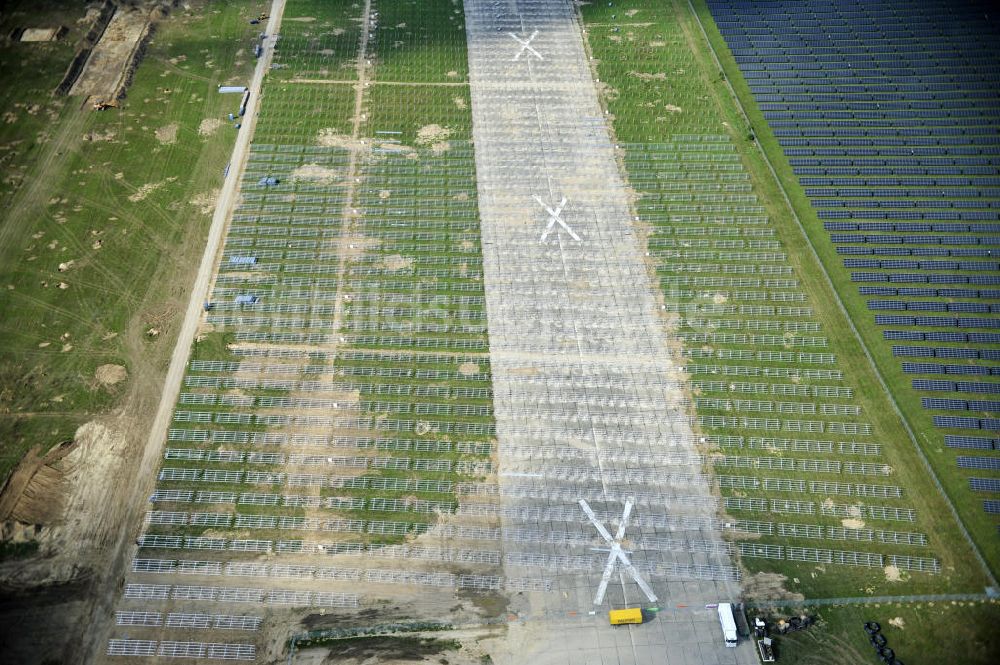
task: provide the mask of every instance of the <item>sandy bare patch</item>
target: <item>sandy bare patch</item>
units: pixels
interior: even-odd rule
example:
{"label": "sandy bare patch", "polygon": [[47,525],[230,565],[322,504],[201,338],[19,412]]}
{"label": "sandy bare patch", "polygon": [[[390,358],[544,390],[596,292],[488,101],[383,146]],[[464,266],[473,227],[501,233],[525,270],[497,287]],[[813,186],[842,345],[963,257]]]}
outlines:
{"label": "sandy bare patch", "polygon": [[141,202],[152,193],[161,188],[167,184],[176,180],[176,177],[171,177],[157,183],[148,183],[141,186],[138,190],[127,198],[132,202]]}
{"label": "sandy bare patch", "polygon": [[379,191],[379,199],[381,200],[385,200],[391,197],[391,192],[392,191],[383,189]]}
{"label": "sandy bare patch", "polygon": [[667,111],[675,113],[682,113],[682,108],[678,106],[670,104],[665,104],[664,107]]}
{"label": "sandy bare patch", "polygon": [[895,582],[902,581],[902,576],[901,572],[897,566],[891,565],[887,565],[884,569],[886,580],[891,582]]}
{"label": "sandy bare patch", "polygon": [[302,17],[286,18],[284,20],[293,22],[310,23],[316,21],[315,17],[307,16]]}
{"label": "sandy bare patch", "polygon": [[625,15],[629,17],[633,17],[638,14],[640,10],[636,9],[630,9],[625,12]]}
{"label": "sandy bare patch", "polygon": [[467,103],[465,99],[461,97],[453,97],[453,102],[457,108],[462,109],[467,109]]}
{"label": "sandy bare patch", "polygon": [[337,170],[324,167],[317,164],[305,164],[296,169],[290,174],[293,181],[300,180],[313,182],[326,185],[335,183],[342,178],[342,173]]}
{"label": "sandy bare patch", "polygon": [[110,129],[102,133],[98,132],[89,132],[83,135],[82,140],[92,142],[108,142],[112,141],[116,138],[116,134],[114,130]]}
{"label": "sandy bare patch", "polygon": [[851,529],[860,529],[865,526],[865,522],[859,519],[853,518],[848,518],[841,521],[843,527]]}
{"label": "sandy bare patch", "polygon": [[744,591],[747,597],[757,600],[803,600],[804,596],[799,593],[789,592],[783,584],[788,580],[784,574],[762,572],[746,577],[744,584]]}
{"label": "sandy bare patch", "polygon": [[459,365],[458,370],[459,374],[465,376],[469,376],[476,375],[480,373],[480,366],[476,363],[471,362],[467,362]]}
{"label": "sandy bare patch", "polygon": [[157,140],[162,144],[168,145],[176,143],[179,127],[178,123],[174,122],[167,125],[156,130],[155,133]]}
{"label": "sandy bare patch", "polygon": [[901,617],[895,617],[887,622],[892,626],[900,629],[904,629],[905,625],[905,620]]}
{"label": "sandy bare patch", "polygon": [[450,78],[457,78],[459,75],[457,71],[451,70],[453,71],[448,71],[446,75]]}
{"label": "sandy bare patch", "polygon": [[122,365],[110,364],[106,364],[98,367],[95,372],[95,379],[102,385],[109,386],[117,384],[126,380],[128,375],[126,368]]}
{"label": "sandy bare patch", "polygon": [[207,118],[202,120],[199,126],[198,131],[199,136],[206,137],[211,135],[221,127],[223,123],[222,120],[215,118]]}
{"label": "sandy bare patch", "polygon": [[413,262],[413,259],[409,257],[405,257],[399,254],[395,254],[384,257],[383,264],[386,270],[395,271],[403,270],[412,266]]}
{"label": "sandy bare patch", "polygon": [[645,81],[663,81],[667,80],[667,76],[665,72],[648,73],[644,72],[630,71],[629,75],[635,78]]}
{"label": "sandy bare patch", "polygon": [[718,304],[723,304],[728,301],[728,297],[721,293],[715,293],[712,297],[713,303]]}
{"label": "sandy bare patch", "polygon": [[431,148],[432,152],[437,155],[441,154],[450,150],[451,144],[447,141],[442,141],[431,144]]}
{"label": "sandy bare patch", "polygon": [[333,128],[326,128],[319,130],[317,136],[317,144],[324,147],[333,147],[342,148],[350,150],[357,150],[363,147],[363,144],[347,135],[339,133],[337,129]]}
{"label": "sandy bare patch", "polygon": [[409,146],[394,142],[381,142],[376,144],[378,149],[382,151],[398,153],[402,154],[408,157],[416,157],[417,153],[415,149]]}
{"label": "sandy bare patch", "polygon": [[435,124],[430,124],[422,127],[418,130],[416,142],[422,145],[427,145],[446,140],[451,134],[451,129]]}
{"label": "sandy bare patch", "polygon": [[198,208],[201,214],[209,214],[213,213],[220,190],[218,187],[213,190],[199,194],[191,200],[191,204]]}

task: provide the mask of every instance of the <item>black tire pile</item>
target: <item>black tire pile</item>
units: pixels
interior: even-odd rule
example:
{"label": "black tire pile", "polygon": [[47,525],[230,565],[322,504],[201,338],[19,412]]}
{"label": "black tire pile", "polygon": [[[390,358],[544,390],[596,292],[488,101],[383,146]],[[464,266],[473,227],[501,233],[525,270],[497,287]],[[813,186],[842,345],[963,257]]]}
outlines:
{"label": "black tire pile", "polygon": [[876,622],[866,622],[864,625],[865,632],[869,635],[870,642],[876,653],[881,663],[885,665],[903,665],[902,661],[897,659],[893,650],[887,644],[887,639],[881,632],[881,626]]}

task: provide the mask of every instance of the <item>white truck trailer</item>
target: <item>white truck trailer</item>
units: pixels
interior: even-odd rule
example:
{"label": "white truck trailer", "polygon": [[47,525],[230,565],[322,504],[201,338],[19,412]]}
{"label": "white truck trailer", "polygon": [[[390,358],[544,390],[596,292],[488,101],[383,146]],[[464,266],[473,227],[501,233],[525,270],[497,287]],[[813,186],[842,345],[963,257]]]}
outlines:
{"label": "white truck trailer", "polygon": [[719,603],[717,609],[720,622],[726,647],[736,647],[738,642],[737,630],[731,603]]}

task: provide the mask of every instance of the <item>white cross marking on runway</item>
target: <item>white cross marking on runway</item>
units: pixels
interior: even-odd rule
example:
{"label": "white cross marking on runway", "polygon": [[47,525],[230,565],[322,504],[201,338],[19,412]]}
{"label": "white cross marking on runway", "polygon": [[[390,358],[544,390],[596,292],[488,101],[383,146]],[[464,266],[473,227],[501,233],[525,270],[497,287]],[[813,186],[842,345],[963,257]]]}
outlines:
{"label": "white cross marking on runway", "polygon": [[594,605],[600,605],[603,601],[606,590],[617,563],[620,561],[625,569],[638,585],[651,602],[655,602],[657,598],[651,587],[641,577],[630,561],[621,544],[633,506],[632,499],[626,501],[623,514],[616,535],[612,536],[600,521],[584,499],[580,499],[579,504],[601,536],[610,546],[610,552],[600,585],[594,599]]}
{"label": "white cross marking on runway", "polygon": [[548,224],[541,235],[540,242],[544,243],[549,234],[554,228],[556,223],[566,230],[573,239],[580,242],[580,238],[566,222],[562,220],[560,216],[567,200],[564,196],[554,211],[539,197],[534,195],[534,198],[546,211],[550,216]]}
{"label": "white cross marking on runway", "polygon": [[537,29],[525,40],[523,40],[513,33],[508,33],[513,39],[523,46],[518,53],[512,58],[512,61],[517,61],[526,50],[535,56],[540,60],[544,59],[530,44],[538,34]]}

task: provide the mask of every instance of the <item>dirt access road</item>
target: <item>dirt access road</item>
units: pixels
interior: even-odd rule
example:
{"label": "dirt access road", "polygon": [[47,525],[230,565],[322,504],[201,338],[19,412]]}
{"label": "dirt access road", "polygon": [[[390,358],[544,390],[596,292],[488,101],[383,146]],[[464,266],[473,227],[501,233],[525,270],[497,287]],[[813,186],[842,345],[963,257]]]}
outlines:
{"label": "dirt access road", "polygon": [[103,660],[115,603],[120,592],[117,582],[123,578],[128,563],[135,554],[134,536],[145,509],[145,499],[151,491],[174,405],[178,395],[194,338],[201,320],[203,304],[209,291],[214,269],[237,196],[240,176],[245,166],[255,126],[263,78],[270,67],[274,50],[274,35],[278,34],[286,0],[272,0],[270,18],[265,28],[264,47],[249,85],[250,101],[232,153],[229,172],[218,199],[204,252],[162,390],[160,402],[130,492],[120,498],[126,504],[125,517],[117,542],[113,548],[105,578],[109,582],[100,588],[100,596],[95,605],[93,630],[89,631],[79,651],[81,662],[99,662]]}

